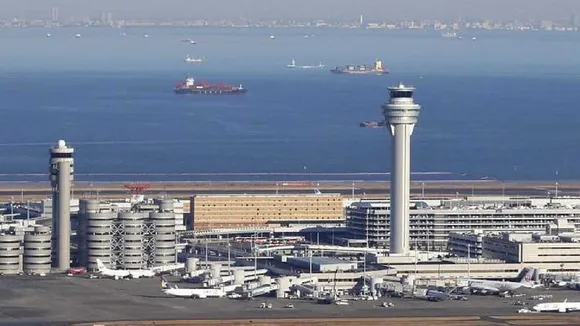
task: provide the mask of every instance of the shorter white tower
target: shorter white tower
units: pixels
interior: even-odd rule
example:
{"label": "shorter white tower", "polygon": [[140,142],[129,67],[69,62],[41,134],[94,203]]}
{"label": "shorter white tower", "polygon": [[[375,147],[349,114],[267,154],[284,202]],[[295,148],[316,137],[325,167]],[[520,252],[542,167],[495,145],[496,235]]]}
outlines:
{"label": "shorter white tower", "polygon": [[392,159],[390,193],[390,252],[393,254],[407,254],[409,251],[409,209],[410,187],[410,155],[411,137],[421,109],[420,105],[414,103],[413,96],[415,88],[401,84],[388,88],[390,96],[389,102],[383,104],[382,109],[385,120],[392,136]]}
{"label": "shorter white tower", "polygon": [[70,211],[71,185],[73,180],[74,166],[74,161],[73,157],[74,149],[67,146],[65,140],[59,140],[56,145],[50,149],[50,178],[52,189],[52,227],[53,265],[63,272],[70,267],[70,236],[71,232]]}

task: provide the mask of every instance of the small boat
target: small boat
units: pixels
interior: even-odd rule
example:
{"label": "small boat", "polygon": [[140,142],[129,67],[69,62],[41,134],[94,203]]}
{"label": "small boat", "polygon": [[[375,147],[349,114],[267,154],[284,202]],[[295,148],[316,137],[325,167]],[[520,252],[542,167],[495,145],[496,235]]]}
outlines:
{"label": "small boat", "polygon": [[317,65],[296,65],[296,63],[295,59],[291,59],[291,64],[286,65],[287,68],[296,69],[320,69],[325,67],[325,66],[322,62]]}
{"label": "small boat", "polygon": [[270,35],[270,39],[275,39],[274,35]]}
{"label": "small boat", "polygon": [[445,38],[458,38],[458,36],[456,32],[447,32],[441,35]]}
{"label": "small boat", "polygon": [[188,54],[185,59],[185,62],[191,63],[198,62],[202,62],[204,61],[203,58],[200,58],[190,57]]}
{"label": "small boat", "polygon": [[75,36],[75,38],[81,38],[81,34],[78,34],[78,32]]}

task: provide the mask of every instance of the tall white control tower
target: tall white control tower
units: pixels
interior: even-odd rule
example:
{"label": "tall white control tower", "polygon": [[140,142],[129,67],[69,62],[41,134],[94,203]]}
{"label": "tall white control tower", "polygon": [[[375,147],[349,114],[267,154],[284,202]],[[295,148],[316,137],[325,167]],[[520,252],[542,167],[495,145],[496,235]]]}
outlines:
{"label": "tall white control tower", "polygon": [[390,193],[390,252],[393,254],[407,254],[409,251],[409,210],[410,188],[410,153],[411,137],[421,109],[420,105],[414,103],[413,96],[415,88],[401,84],[388,88],[390,97],[389,102],[382,105],[384,118],[392,136],[392,159]]}
{"label": "tall white control tower", "polygon": [[70,236],[71,232],[70,211],[71,185],[73,181],[74,163],[73,155],[74,149],[67,146],[65,140],[59,140],[50,150],[50,178],[52,189],[52,256],[53,266],[62,272],[70,267]]}

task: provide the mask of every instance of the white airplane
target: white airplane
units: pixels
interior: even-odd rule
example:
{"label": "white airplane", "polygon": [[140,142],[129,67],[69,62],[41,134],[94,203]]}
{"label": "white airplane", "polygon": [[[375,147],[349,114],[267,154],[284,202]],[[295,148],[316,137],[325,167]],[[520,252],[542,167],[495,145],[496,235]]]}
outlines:
{"label": "white airplane", "polygon": [[112,277],[116,280],[124,278],[131,278],[152,277],[156,275],[155,271],[151,270],[114,270],[107,267],[104,264],[100,259],[97,259],[97,268],[99,273],[103,276]]}
{"label": "white airplane", "polygon": [[525,269],[519,274],[521,275],[518,282],[506,281],[483,280],[472,279],[468,280],[468,286],[472,292],[476,293],[487,294],[499,294],[508,293],[512,291],[522,287],[527,288],[532,288],[536,287],[532,279],[535,269],[531,268],[526,272],[524,273]]}
{"label": "white airplane", "polygon": [[556,312],[565,313],[573,311],[577,311],[580,310],[580,302],[568,302],[567,299],[562,302],[543,303],[535,305],[531,310],[538,312]]}
{"label": "white airplane", "polygon": [[170,284],[162,275],[161,280],[161,288],[164,293],[172,296],[188,298],[195,298],[204,299],[210,297],[222,298],[226,296],[226,292],[220,289],[196,288],[181,289],[176,286],[178,285]]}

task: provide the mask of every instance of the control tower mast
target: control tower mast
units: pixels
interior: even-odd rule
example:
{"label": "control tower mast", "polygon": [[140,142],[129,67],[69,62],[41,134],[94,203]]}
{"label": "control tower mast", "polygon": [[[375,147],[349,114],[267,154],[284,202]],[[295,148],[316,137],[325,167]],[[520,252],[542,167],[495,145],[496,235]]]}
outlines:
{"label": "control tower mast", "polygon": [[411,137],[421,109],[420,105],[414,103],[413,96],[415,88],[403,85],[401,82],[398,86],[388,88],[390,97],[389,102],[382,105],[382,109],[385,120],[392,136],[392,159],[390,193],[390,252],[393,254],[407,254],[409,251],[409,210],[410,188],[410,153]]}
{"label": "control tower mast", "polygon": [[64,271],[70,267],[70,237],[71,231],[70,210],[71,184],[73,180],[74,165],[74,161],[73,157],[74,149],[67,146],[65,140],[59,140],[56,145],[50,149],[50,178],[52,189],[52,227],[53,265],[59,270]]}

